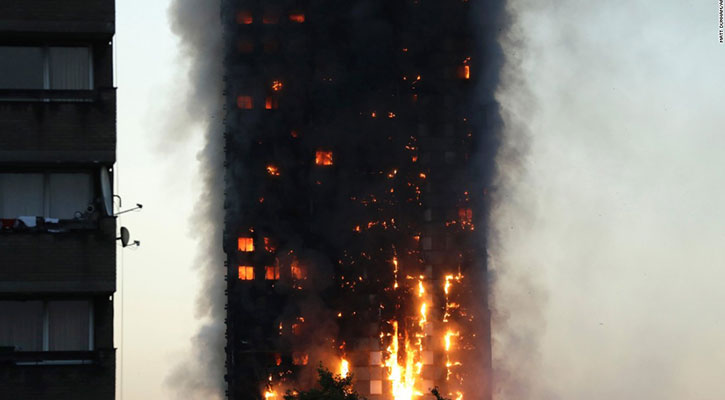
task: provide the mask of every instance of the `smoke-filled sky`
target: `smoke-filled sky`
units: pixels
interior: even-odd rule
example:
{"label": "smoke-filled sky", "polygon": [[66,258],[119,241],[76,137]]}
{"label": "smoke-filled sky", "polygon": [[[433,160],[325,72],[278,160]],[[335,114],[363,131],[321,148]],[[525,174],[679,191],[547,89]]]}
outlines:
{"label": "smoke-filled sky", "polygon": [[[499,309],[497,357],[511,363],[506,399],[724,399],[725,338],[725,245],[725,159],[722,154],[725,146],[723,101],[725,46],[718,43],[716,2],[576,1],[513,1],[510,6],[517,21],[505,51],[519,59],[519,67],[509,66],[508,87],[502,88],[499,97],[507,110],[509,147],[525,152],[518,170],[506,163],[504,185],[494,217],[500,242],[492,251],[499,277],[495,300]],[[513,149],[501,162],[511,163]]]}
{"label": "smoke-filled sky", "polygon": [[[714,400],[724,398],[725,338],[725,245],[725,159],[720,155],[725,147],[723,102],[725,45],[717,43],[718,13],[716,1],[679,2],[607,1],[511,1],[513,25],[504,39],[504,51],[509,58],[503,87],[498,92],[507,126],[496,198],[491,255],[495,272],[495,346],[499,400],[662,399]],[[116,295],[117,317],[123,312],[123,378],[117,382],[126,400],[193,398],[168,389],[168,375],[191,354],[190,338],[200,329],[196,314],[198,247],[189,235],[198,228],[190,217],[203,187],[196,155],[204,145],[202,134],[175,135],[174,122],[188,113],[176,100],[187,92],[187,61],[182,56],[168,23],[169,0],[117,2],[117,33],[116,37],[119,128],[117,178],[125,206],[143,202],[144,211],[125,215],[121,222],[143,246],[123,252],[124,290]],[[121,346],[121,323],[117,318],[116,345]]]}

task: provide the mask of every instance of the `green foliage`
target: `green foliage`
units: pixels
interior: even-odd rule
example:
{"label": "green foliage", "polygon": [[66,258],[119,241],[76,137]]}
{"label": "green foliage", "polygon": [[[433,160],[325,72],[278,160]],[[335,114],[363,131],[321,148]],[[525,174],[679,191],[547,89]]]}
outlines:
{"label": "green foliage", "polygon": [[284,400],[366,400],[355,391],[352,386],[352,376],[350,375],[344,378],[335,375],[321,365],[318,369],[318,387],[305,391],[294,392],[288,391],[284,396]]}
{"label": "green foliage", "polygon": [[[318,387],[305,391],[295,391],[297,392],[288,391],[284,396],[284,400],[367,400],[361,396],[353,389],[352,382],[352,374],[344,378],[338,375],[335,375],[321,365],[318,368]],[[438,388],[436,387],[430,390],[437,400],[449,400],[440,395]]]}

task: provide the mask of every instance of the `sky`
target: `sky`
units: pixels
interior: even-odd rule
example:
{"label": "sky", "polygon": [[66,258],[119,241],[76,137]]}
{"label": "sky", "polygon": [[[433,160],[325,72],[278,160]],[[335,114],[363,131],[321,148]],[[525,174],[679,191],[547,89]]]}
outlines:
{"label": "sky", "polygon": [[[497,400],[552,399],[664,399],[712,400],[725,398],[725,387],[720,383],[725,364],[725,322],[723,282],[725,278],[725,184],[723,89],[724,85],[725,45],[718,43],[716,1],[647,2],[638,0],[598,2],[514,0],[509,4],[514,23],[502,41],[509,59],[498,95],[506,124],[504,145],[500,153],[490,252],[493,270],[494,344],[499,385]],[[169,122],[185,111],[173,108],[187,87],[186,68],[168,24],[168,1],[118,0],[115,45],[118,94],[118,161],[115,167],[117,188],[125,209],[142,202],[144,210],[123,215],[120,222],[142,246],[119,251],[119,287],[115,298],[120,400],[174,399],[164,383],[174,366],[190,355],[190,339],[201,325],[195,318],[195,302],[200,286],[193,264],[196,254],[190,217],[201,189],[196,155],[203,146],[202,134],[174,141]]]}
{"label": "sky", "polygon": [[141,247],[119,250],[119,280],[116,298],[116,345],[118,349],[118,369],[123,368],[123,376],[117,375],[118,398],[123,387],[123,400],[142,399],[170,399],[170,392],[166,392],[164,381],[176,364],[190,352],[190,340],[199,325],[195,318],[195,299],[200,288],[192,264],[196,246],[190,235],[194,228],[189,222],[200,188],[197,172],[196,154],[202,146],[201,135],[176,142],[169,141],[171,135],[164,131],[175,114],[184,111],[172,109],[172,98],[182,94],[186,85],[185,66],[177,54],[177,40],[171,33],[167,20],[168,0],[143,1],[123,0],[116,2],[117,20],[115,41],[116,63],[116,84],[118,88],[118,158],[116,166],[117,193],[122,196],[125,209],[139,203],[143,204],[143,210],[122,215],[118,224],[130,228],[132,240],[141,240]]}

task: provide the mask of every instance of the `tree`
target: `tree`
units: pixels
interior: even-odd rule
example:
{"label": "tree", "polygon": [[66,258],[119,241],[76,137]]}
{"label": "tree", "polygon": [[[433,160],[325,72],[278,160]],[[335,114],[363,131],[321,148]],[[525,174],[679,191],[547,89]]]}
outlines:
{"label": "tree", "polygon": [[318,387],[305,391],[300,391],[296,392],[288,391],[284,396],[284,400],[365,400],[365,398],[360,396],[352,387],[352,376],[350,375],[344,378],[340,376],[336,376],[321,365],[318,369]]}
{"label": "tree", "polygon": [[438,387],[434,387],[431,391],[431,393],[435,396],[436,400],[450,400],[441,396],[438,390]]}
{"label": "tree", "polygon": [[[353,389],[352,382],[352,374],[344,378],[338,375],[335,375],[321,365],[318,368],[318,387],[305,391],[297,391],[293,392],[288,390],[284,396],[284,400],[367,400],[361,396]],[[436,386],[431,392],[437,400],[450,400],[441,396]]]}

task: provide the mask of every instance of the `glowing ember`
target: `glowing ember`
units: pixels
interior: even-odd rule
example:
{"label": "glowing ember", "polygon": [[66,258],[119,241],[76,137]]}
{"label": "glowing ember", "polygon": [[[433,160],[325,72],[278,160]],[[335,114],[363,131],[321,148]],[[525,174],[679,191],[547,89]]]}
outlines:
{"label": "glowing ember", "polygon": [[274,165],[271,164],[266,167],[266,169],[268,174],[274,176],[280,176],[279,168]]}
{"label": "glowing ember", "polygon": [[283,87],[283,83],[282,82],[278,80],[274,80],[272,84],[272,90],[276,92],[280,91]]}

